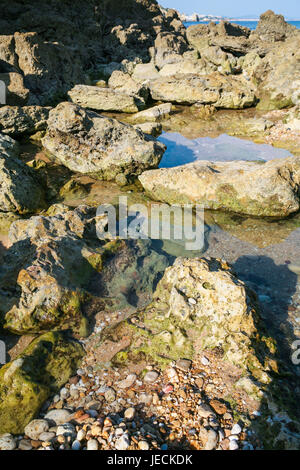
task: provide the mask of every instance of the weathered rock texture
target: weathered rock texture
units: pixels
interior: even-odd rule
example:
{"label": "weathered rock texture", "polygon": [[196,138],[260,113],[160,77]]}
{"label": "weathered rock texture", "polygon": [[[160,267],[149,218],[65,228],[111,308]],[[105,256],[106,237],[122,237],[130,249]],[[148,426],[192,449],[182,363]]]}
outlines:
{"label": "weathered rock texture", "polygon": [[136,113],[138,110],[137,100],[132,96],[119,92],[117,92],[109,88],[101,88],[96,86],[76,85],[73,89],[68,92],[68,94],[72,102],[86,108],[101,111],[114,111],[128,113]]}
{"label": "weathered rock texture", "polygon": [[190,74],[181,74],[169,77],[164,77],[150,82],[150,90],[152,98],[156,100],[169,101],[181,104],[192,104],[196,103],[207,104],[212,104],[219,108],[223,108],[238,109],[252,106],[256,100],[255,94],[253,89],[243,78],[233,77],[228,77],[217,73],[211,75],[201,76]]}
{"label": "weathered rock texture", "polygon": [[8,363],[0,369],[0,433],[8,433],[19,434],[23,432],[25,427],[38,413],[42,405],[51,395],[59,390],[76,370],[83,354],[83,350],[80,344],[66,339],[61,333],[55,333],[51,332],[41,336],[32,342],[22,354],[13,361]]}
{"label": "weathered rock texture", "polygon": [[13,245],[7,252],[0,270],[0,290],[1,304],[0,311],[4,327],[17,334],[39,333],[51,330],[71,329],[81,335],[86,335],[88,330],[87,320],[83,312],[83,305],[94,296],[100,299],[98,306],[112,305],[117,308],[131,305],[132,300],[151,291],[156,278],[166,267],[166,261],[164,257],[150,250],[148,241],[102,240],[97,239],[95,209],[83,205],[72,211],[60,210],[58,214],[50,216],[38,216],[14,222],[11,227],[9,236]]}
{"label": "weathered rock texture", "polygon": [[19,151],[17,142],[7,136],[0,134],[0,183],[1,187],[0,200],[0,212],[16,212],[22,214],[33,213],[40,209],[44,208],[45,204],[44,197],[44,191],[37,180],[33,170],[29,168],[26,164],[19,160],[17,157]]}
{"label": "weathered rock texture", "polygon": [[53,155],[55,159],[73,171],[91,174],[99,179],[123,181],[128,177],[132,178],[142,173],[145,169],[157,167],[164,152],[165,146],[132,127],[116,120],[99,115],[91,111],[87,111],[72,103],[60,103],[49,115],[47,135],[41,140],[45,149]]}
{"label": "weathered rock texture", "polygon": [[259,216],[276,216],[285,217],[299,210],[300,206],[299,196],[300,180],[300,157],[290,157],[283,160],[272,160],[265,163],[248,162],[244,161],[211,163],[206,161],[200,161],[173,168],[153,170],[143,173],[139,179],[147,193],[154,199],[171,204],[197,203],[202,205],[206,208],[226,210],[238,213]]}
{"label": "weathered rock texture", "polygon": [[[130,345],[127,351],[129,360],[145,355],[151,360],[160,364],[165,364],[183,357],[191,359],[205,350],[220,350],[220,358],[240,368],[242,377],[247,378],[249,384],[252,384],[252,393],[260,394],[260,387],[270,383],[272,371],[277,368],[275,357],[276,347],[274,341],[264,334],[264,328],[259,317],[255,294],[236,278],[229,265],[221,260],[207,258],[177,258],[173,266],[167,268],[154,294],[152,303],[136,315],[134,321],[129,320],[115,328],[115,337],[128,334],[131,339]],[[114,360],[118,361],[118,355]]]}
{"label": "weathered rock texture", "polygon": [[[153,47],[157,34],[169,33],[173,45],[185,43],[185,31],[175,11],[171,11],[164,16],[155,0],[89,0],[83,4],[78,0],[72,2],[51,0],[24,2],[20,0],[13,0],[1,10],[0,29],[0,73],[19,73],[24,79],[24,87],[30,91],[27,104],[51,104],[64,94],[75,84],[84,83],[88,73],[97,69],[98,64],[115,61],[120,62],[126,59],[146,62],[150,59],[149,48]],[[21,104],[15,102],[9,104]]]}
{"label": "weathered rock texture", "polygon": [[47,125],[47,121],[49,114],[50,108],[37,106],[4,106],[0,108],[0,132],[14,136],[19,136],[28,134],[32,134],[38,131],[45,130]]}

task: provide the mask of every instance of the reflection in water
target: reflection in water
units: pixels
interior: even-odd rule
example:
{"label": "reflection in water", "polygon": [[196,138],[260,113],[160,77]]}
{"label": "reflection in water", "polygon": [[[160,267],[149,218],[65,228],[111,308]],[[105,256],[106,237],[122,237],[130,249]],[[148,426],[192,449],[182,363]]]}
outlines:
{"label": "reflection in water", "polygon": [[216,138],[206,137],[193,139],[189,139],[178,133],[167,132],[161,135],[158,140],[167,145],[167,149],[160,163],[160,168],[169,168],[192,162],[198,160],[221,161],[246,160],[253,161],[265,161],[277,158],[285,158],[291,155],[288,150],[276,148],[266,144],[260,144],[223,134]]}

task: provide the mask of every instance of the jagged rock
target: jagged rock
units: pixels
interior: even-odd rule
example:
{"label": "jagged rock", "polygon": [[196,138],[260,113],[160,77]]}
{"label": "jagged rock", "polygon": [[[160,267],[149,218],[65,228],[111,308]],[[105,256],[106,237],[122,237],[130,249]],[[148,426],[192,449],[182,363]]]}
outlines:
{"label": "jagged rock", "polygon": [[[247,375],[252,380],[258,380],[262,386],[271,382],[270,374],[274,366],[275,343],[271,338],[264,336],[265,332],[259,316],[255,294],[247,288],[243,282],[236,278],[231,268],[225,261],[207,258],[177,258],[173,266],[167,268],[154,294],[152,303],[136,315],[134,323],[121,324],[115,329],[116,335],[128,334],[131,338],[131,345],[128,351],[128,359],[134,360],[137,355],[143,353],[152,361],[159,363],[169,362],[183,358],[191,359],[202,351],[220,348],[222,360],[226,361],[239,367],[243,375]],[[190,298],[195,299],[193,303],[188,302]]]}
{"label": "jagged rock", "polygon": [[153,62],[158,68],[162,68],[164,65],[177,62],[182,60],[181,55],[188,50],[188,46],[184,36],[170,33],[164,33],[158,34],[154,42],[154,47],[152,53],[152,58]]}
{"label": "jagged rock", "polygon": [[24,86],[24,82],[23,77],[20,73],[10,72],[12,73],[0,73],[0,81],[4,82],[6,89],[6,104],[13,106],[24,105],[27,103],[29,95],[29,90]]}
{"label": "jagged rock", "polygon": [[244,161],[226,162],[215,162],[199,161],[173,168],[162,169],[147,171],[138,178],[146,191],[153,199],[171,204],[176,203],[180,204],[189,203],[202,204],[205,208],[226,210],[238,213],[259,216],[275,216],[285,217],[299,210],[300,206],[299,194],[300,180],[300,157],[290,157],[286,159],[277,159],[262,163]]}
{"label": "jagged rock", "polygon": [[285,127],[295,131],[300,131],[300,106],[298,106],[289,111],[289,112],[287,115],[284,120],[285,126]]}
{"label": "jagged rock", "polygon": [[23,432],[25,427],[38,413],[41,407],[48,397],[59,390],[75,371],[83,354],[83,349],[79,343],[65,339],[61,333],[51,332],[41,336],[32,342],[20,356],[3,366],[0,371],[0,426],[1,432],[6,432],[15,434],[19,434]]}
{"label": "jagged rock", "polygon": [[[14,157],[18,157],[20,149],[19,146],[18,142],[13,139],[10,137],[1,133],[0,134],[0,154],[9,157],[9,156]],[[0,109],[0,114],[1,112],[1,107]]]}
{"label": "jagged rock", "polygon": [[8,141],[6,137],[1,137],[0,150],[3,145],[5,151],[0,153],[0,181],[1,185],[0,204],[0,212],[15,212],[22,214],[32,213],[45,207],[43,190],[35,178],[34,171],[16,157],[17,147],[12,140]]}
{"label": "jagged rock", "polygon": [[299,31],[296,26],[294,26],[286,22],[283,16],[275,14],[272,10],[268,10],[260,16],[260,21],[259,21],[256,29],[253,34],[259,37],[262,41],[275,42],[279,41],[283,41],[292,36],[299,35]]}
{"label": "jagged rock", "polygon": [[196,103],[209,104],[213,104],[215,107],[233,109],[240,109],[251,106],[256,102],[255,93],[247,81],[239,77],[227,77],[218,73],[214,73],[206,76],[199,76],[191,74],[188,75],[180,74],[170,77],[164,77],[150,82],[150,90],[152,98],[157,100],[174,102],[180,104],[192,104]]}
{"label": "jagged rock", "polygon": [[50,108],[37,106],[26,106],[22,107],[18,106],[4,106],[0,108],[0,132],[14,136],[20,136],[24,134],[32,134],[38,131],[46,129]]}
{"label": "jagged rock", "polygon": [[130,122],[142,123],[147,122],[157,122],[161,120],[171,113],[172,111],[172,104],[170,103],[163,103],[165,104],[158,105],[137,113],[130,117]]}
{"label": "jagged rock", "polygon": [[134,69],[132,76],[132,78],[138,81],[142,82],[152,80],[156,78],[159,78],[159,71],[157,67],[151,62],[150,63],[144,64],[137,64]]}
{"label": "jagged rock", "polygon": [[142,84],[138,81],[134,80],[130,75],[125,73],[121,71],[114,71],[111,76],[108,82],[109,87],[113,89],[117,92],[132,96],[137,98],[137,103],[140,107],[146,103],[149,96],[149,91],[148,87],[144,84]]}
{"label": "jagged rock", "polygon": [[161,134],[162,130],[162,126],[160,123],[150,122],[143,122],[145,123],[137,124],[134,127],[137,129],[141,130],[143,133],[151,135],[155,137],[156,137]]}
{"label": "jagged rock", "polygon": [[43,146],[60,162],[71,170],[77,172],[92,174],[99,179],[111,180],[118,179],[118,175],[122,175],[122,178],[132,178],[148,168],[157,167],[164,151],[165,146],[130,126],[113,119],[102,116],[90,111],[85,110],[76,105],[69,103],[62,103],[50,112],[47,135],[42,139]]}
{"label": "jagged rock", "polygon": [[138,111],[138,101],[133,96],[108,88],[103,88],[94,86],[82,85],[77,85],[67,93],[73,103],[77,104],[85,108],[101,111],[114,111],[128,113],[134,113]]}
{"label": "jagged rock", "polygon": [[76,83],[86,83],[88,73],[97,70],[97,64],[105,62],[121,62],[124,58],[146,62],[150,59],[149,48],[153,46],[157,34],[165,32],[184,37],[184,28],[177,15],[164,17],[155,0],[104,0],[100,2],[89,0],[85,3],[84,15],[82,12],[82,2],[74,0],[68,9],[63,3],[41,0],[37,11],[36,5],[29,2],[24,5],[23,0],[11,0],[9,6],[0,20],[0,60],[8,69],[3,72],[20,72],[24,75],[25,85],[31,91],[28,104],[53,105]]}
{"label": "jagged rock", "polygon": [[96,209],[85,206],[81,206],[73,211],[63,211],[53,216],[37,216],[15,222],[11,225],[9,236],[12,245],[5,255],[5,259],[0,269],[0,295],[1,301],[0,312],[6,329],[18,334],[40,333],[50,330],[58,330],[71,329],[84,337],[88,331],[88,324],[83,312],[84,304],[94,296],[103,307],[115,309],[129,307],[133,299],[141,298],[151,292],[157,275],[164,270],[167,264],[165,257],[152,251],[148,240],[98,240],[96,228],[101,228],[102,220],[96,218]]}
{"label": "jagged rock", "polygon": [[265,57],[254,71],[253,76],[253,80],[257,87],[257,95],[260,100],[258,107],[265,110],[280,109],[292,106],[300,103],[300,69],[299,65],[300,59],[300,51],[299,47],[300,31],[299,38],[292,38],[282,43],[276,43],[276,46]]}

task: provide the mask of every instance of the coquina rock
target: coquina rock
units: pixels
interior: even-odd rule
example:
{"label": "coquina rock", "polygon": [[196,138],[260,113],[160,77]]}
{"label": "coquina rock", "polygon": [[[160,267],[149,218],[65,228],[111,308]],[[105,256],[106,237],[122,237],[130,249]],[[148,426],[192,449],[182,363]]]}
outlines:
{"label": "coquina rock", "polygon": [[191,203],[201,204],[206,208],[217,210],[217,209],[230,211],[238,213],[258,216],[285,217],[299,210],[300,206],[299,196],[300,178],[300,157],[290,157],[284,160],[278,159],[262,163],[244,161],[226,162],[214,162],[200,161],[172,168],[154,170],[143,173],[139,178],[145,190],[153,199],[171,204],[176,203],[180,204]]}
{"label": "coquina rock", "polygon": [[170,103],[164,103],[139,112],[130,117],[130,122],[139,123],[154,122],[158,122],[160,121],[172,112],[172,104]]}
{"label": "coquina rock", "polygon": [[0,320],[5,328],[17,334],[41,333],[46,331],[71,329],[83,337],[88,333],[88,321],[83,312],[85,303],[95,298],[98,302],[97,307],[117,309],[132,306],[132,299],[142,298],[152,293],[156,278],[167,266],[166,258],[152,251],[148,240],[99,240],[95,229],[102,220],[96,218],[96,209],[85,206],[80,206],[73,211],[69,211],[64,207],[58,207],[58,213],[50,216],[36,216],[29,219],[16,221],[11,225],[9,236],[12,245],[6,253],[0,271]]}
{"label": "coquina rock", "polygon": [[147,85],[138,81],[137,81],[128,74],[123,72],[119,70],[115,70],[109,78],[108,83],[109,87],[119,93],[123,93],[128,95],[128,94],[136,98],[136,102],[139,108],[143,108],[148,99],[149,95],[149,89]]}
{"label": "coquina rock", "polygon": [[14,136],[19,136],[28,134],[32,134],[38,131],[45,130],[47,125],[47,120],[49,116],[50,108],[37,106],[4,106],[0,108],[0,132]]}
{"label": "coquina rock", "polygon": [[0,136],[0,182],[1,186],[0,203],[0,212],[9,213],[17,213],[22,214],[33,213],[45,207],[44,192],[42,188],[37,180],[33,170],[17,158],[18,150],[18,144],[7,136]]}
{"label": "coquina rock", "polygon": [[85,108],[101,111],[114,111],[128,113],[134,113],[139,110],[136,98],[127,94],[115,91],[109,88],[103,88],[95,86],[77,85],[67,93],[73,103],[77,104]]}
{"label": "coquina rock", "polygon": [[42,405],[51,395],[59,390],[76,370],[83,355],[83,348],[79,343],[65,339],[62,333],[56,332],[51,332],[41,336],[32,342],[20,356],[3,366],[0,371],[0,433],[6,433],[19,434],[23,432],[25,427],[38,413]]}
{"label": "coquina rock", "polygon": [[245,108],[253,105],[256,101],[255,93],[247,81],[239,77],[227,77],[218,73],[214,73],[206,76],[201,76],[190,74],[181,74],[169,77],[164,77],[150,82],[150,90],[152,98],[156,100],[168,101],[180,104],[192,104],[196,103],[207,104],[212,104],[216,107],[220,108],[239,109]]}
{"label": "coquina rock", "polygon": [[132,178],[142,173],[145,169],[157,167],[165,150],[165,146],[139,131],[130,126],[113,119],[102,116],[70,103],[62,103],[50,112],[47,135],[42,139],[43,146],[58,161],[73,171],[90,174],[99,179],[114,180],[121,182],[126,182],[126,178]]}

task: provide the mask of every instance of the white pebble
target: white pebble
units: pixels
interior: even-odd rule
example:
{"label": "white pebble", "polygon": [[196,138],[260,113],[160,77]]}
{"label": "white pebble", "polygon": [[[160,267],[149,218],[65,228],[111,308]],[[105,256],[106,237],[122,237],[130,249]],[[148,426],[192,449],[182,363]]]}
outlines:
{"label": "white pebble", "polygon": [[90,451],[98,450],[98,441],[96,439],[92,439],[87,442],[87,450],[92,450]]}
{"label": "white pebble", "polygon": [[209,361],[204,355],[201,359],[202,366],[203,365],[205,366],[209,364]]}
{"label": "white pebble", "polygon": [[231,434],[233,435],[237,435],[241,433],[242,430],[240,425],[239,424],[235,424],[232,428],[231,430]]}

